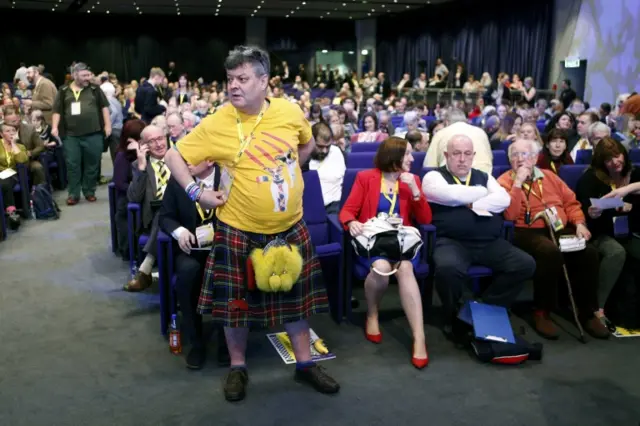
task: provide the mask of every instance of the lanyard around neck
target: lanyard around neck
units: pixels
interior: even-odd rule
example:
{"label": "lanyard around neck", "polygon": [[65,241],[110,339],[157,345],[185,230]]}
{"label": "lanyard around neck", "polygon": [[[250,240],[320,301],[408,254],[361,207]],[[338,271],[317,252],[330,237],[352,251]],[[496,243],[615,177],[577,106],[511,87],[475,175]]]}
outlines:
{"label": "lanyard around neck", "polygon": [[239,161],[242,155],[247,148],[251,141],[254,133],[262,119],[265,113],[267,105],[267,102],[265,101],[260,112],[252,129],[248,136],[245,136],[242,125],[241,119],[237,109],[234,109],[236,117],[236,121],[237,127],[238,137],[241,143],[240,148],[232,164],[232,167],[236,165]]}
{"label": "lanyard around neck", "polygon": [[83,88],[82,88],[78,91],[77,91],[71,87],[71,90],[75,99],[76,102],[80,102],[79,101]]}
{"label": "lanyard around neck", "polygon": [[3,148],[5,152],[5,156],[7,165],[7,168],[11,168],[12,164],[12,155],[6,145],[3,139],[0,139],[0,143],[2,143]]}
{"label": "lanyard around neck", "polygon": [[[389,215],[391,216],[394,212],[399,190],[399,185],[396,179],[395,185],[392,192],[387,186],[383,176],[381,178],[381,191],[385,199],[387,199],[390,203]],[[387,194],[394,192],[392,197]]]}
{"label": "lanyard around neck", "polygon": [[[470,170],[468,175],[467,176],[465,184],[465,186],[470,186],[472,171]],[[462,185],[462,183],[458,177],[454,175],[452,175],[452,176],[454,180],[457,184]]]}

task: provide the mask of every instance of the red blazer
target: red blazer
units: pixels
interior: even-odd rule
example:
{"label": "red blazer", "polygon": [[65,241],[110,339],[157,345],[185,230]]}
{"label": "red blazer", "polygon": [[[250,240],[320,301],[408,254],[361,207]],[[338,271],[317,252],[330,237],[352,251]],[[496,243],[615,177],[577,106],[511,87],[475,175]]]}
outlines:
{"label": "red blazer", "polygon": [[[377,215],[378,206],[380,197],[382,172],[379,169],[375,168],[366,171],[362,171],[358,173],[351,191],[342,209],[339,214],[339,219],[345,228],[348,228],[347,223],[354,220],[364,223]],[[432,213],[426,198],[421,189],[421,184],[418,176],[414,176],[417,185],[420,190],[420,199],[414,202],[412,193],[408,185],[402,182],[399,183],[399,211],[405,226],[414,226],[411,220],[413,217],[418,224],[430,224],[432,219]]]}

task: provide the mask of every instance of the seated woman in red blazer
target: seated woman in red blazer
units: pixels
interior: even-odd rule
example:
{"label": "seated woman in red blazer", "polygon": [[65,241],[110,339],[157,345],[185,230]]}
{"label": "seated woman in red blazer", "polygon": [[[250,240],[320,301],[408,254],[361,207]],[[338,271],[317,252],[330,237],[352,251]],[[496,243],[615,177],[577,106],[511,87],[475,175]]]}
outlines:
{"label": "seated woman in red blazer", "polygon": [[[419,178],[409,172],[413,159],[411,146],[406,140],[396,137],[390,137],[383,142],[377,151],[374,162],[376,168],[358,173],[352,189],[339,215],[339,220],[354,237],[362,233],[364,223],[381,213],[394,214],[401,218],[405,226],[413,226],[412,219],[419,224],[430,224],[432,215],[430,207],[422,191]],[[414,267],[419,261],[418,255],[414,261],[401,261],[396,274],[402,305],[409,322],[414,339],[412,359],[412,363],[418,370],[429,364],[424,329],[420,291],[414,273]],[[380,343],[382,338],[378,321],[378,307],[383,294],[388,285],[389,278],[378,274],[372,269],[365,281],[365,294],[368,308],[365,335],[371,342]],[[355,260],[369,269],[373,267],[382,272],[391,272],[393,268],[389,260],[379,257],[368,259],[359,257]]]}

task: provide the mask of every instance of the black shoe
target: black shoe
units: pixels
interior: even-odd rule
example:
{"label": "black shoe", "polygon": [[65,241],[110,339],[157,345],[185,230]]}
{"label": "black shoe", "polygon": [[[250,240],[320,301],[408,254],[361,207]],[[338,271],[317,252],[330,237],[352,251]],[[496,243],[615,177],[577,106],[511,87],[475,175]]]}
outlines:
{"label": "black shoe", "polygon": [[340,389],[340,385],[330,376],[326,373],[324,368],[317,365],[314,365],[305,369],[296,369],[294,377],[296,381],[308,383],[314,387],[318,392],[328,394],[337,393]]}
{"label": "black shoe", "polygon": [[17,231],[19,228],[21,224],[21,219],[19,215],[14,211],[10,213],[8,213],[8,225],[9,229],[13,231]]}
{"label": "black shoe", "polygon": [[231,369],[225,377],[224,382],[223,389],[226,401],[235,402],[243,400],[246,394],[246,388],[249,379],[247,371],[244,369]]}
{"label": "black shoe", "polygon": [[206,350],[205,346],[192,346],[192,347],[188,354],[186,358],[186,365],[188,369],[197,370],[201,370],[206,362]]}
{"label": "black shoe", "polygon": [[226,342],[222,341],[220,341],[218,346],[217,359],[218,366],[223,367],[229,367],[230,365],[230,358],[227,345],[226,346]]}

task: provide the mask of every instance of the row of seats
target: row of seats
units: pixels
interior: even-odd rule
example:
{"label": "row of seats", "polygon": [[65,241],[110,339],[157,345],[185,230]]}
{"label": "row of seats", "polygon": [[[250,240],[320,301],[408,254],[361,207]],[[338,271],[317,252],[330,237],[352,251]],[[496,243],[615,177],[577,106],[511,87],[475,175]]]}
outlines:
{"label": "row of seats", "polygon": [[[347,157],[347,168],[362,168],[373,167],[373,159],[381,143],[377,142],[362,142],[351,145],[351,152]],[[492,151],[493,155],[493,162],[494,166],[510,165],[507,153],[507,149],[512,141],[504,141],[504,149]],[[587,165],[591,163],[593,152],[591,149],[577,150],[576,164],[580,164]],[[414,162],[411,172],[417,174],[416,171],[423,162],[425,156],[425,152],[413,152]],[[632,163],[640,163],[640,149],[632,149],[628,151]]]}
{"label": "row of seats", "polygon": [[[363,280],[369,272],[360,266],[351,266],[352,270],[347,270],[347,265],[354,265],[349,233],[343,230],[336,215],[327,215],[325,212],[320,181],[316,171],[304,172],[305,190],[303,196],[304,213],[303,217],[308,226],[311,237],[323,267],[328,288],[332,316],[338,324],[345,317],[352,321],[351,303],[353,279]],[[170,236],[160,232],[158,239],[158,263],[161,312],[160,326],[162,334],[166,333],[169,318],[177,309],[175,294],[175,276],[173,272],[173,247]],[[425,308],[431,305],[431,291],[428,287],[431,268],[430,256],[436,236],[436,229],[432,224],[419,227],[425,244],[422,254],[422,259],[415,271],[422,293],[425,298]],[[130,266],[133,272],[138,261],[142,257],[139,249],[146,244],[147,235],[136,236],[135,231],[140,225],[140,205],[131,202],[128,207],[128,229],[131,254]],[[561,167],[559,175],[571,189],[575,190],[578,180],[588,165],[569,165]],[[109,184],[109,196],[112,252],[116,253],[117,237],[115,221],[115,186]],[[372,168],[348,168],[344,176],[342,196],[340,206],[344,205],[354,183],[358,172]],[[472,266],[468,272],[473,281],[474,291],[479,291],[479,278],[491,276],[493,272],[488,268],[481,266]],[[494,166],[492,173],[496,178],[511,168],[507,165]],[[505,222],[504,237],[511,240],[513,228],[511,222]],[[421,179],[433,168],[422,168],[416,173]]]}

